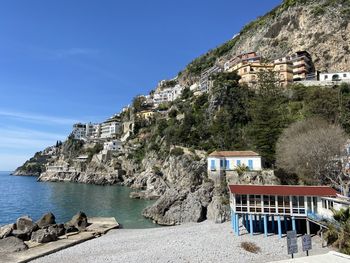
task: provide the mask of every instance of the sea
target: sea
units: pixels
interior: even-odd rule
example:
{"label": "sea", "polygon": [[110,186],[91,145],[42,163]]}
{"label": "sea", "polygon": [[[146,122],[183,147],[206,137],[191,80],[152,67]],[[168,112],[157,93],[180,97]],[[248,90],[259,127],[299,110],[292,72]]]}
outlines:
{"label": "sea", "polygon": [[25,215],[29,216],[34,220],[38,220],[44,213],[51,212],[55,215],[57,223],[63,223],[69,221],[73,215],[80,211],[85,212],[88,217],[115,217],[119,224],[124,228],[136,229],[137,228],[147,228],[158,227],[152,221],[143,217],[141,213],[144,208],[152,204],[154,201],[141,200],[128,198],[132,189],[122,186],[103,186],[63,182],[37,182],[37,177],[21,176],[13,176],[9,174],[12,172],[0,172],[0,226],[5,224],[14,223],[18,217]]}

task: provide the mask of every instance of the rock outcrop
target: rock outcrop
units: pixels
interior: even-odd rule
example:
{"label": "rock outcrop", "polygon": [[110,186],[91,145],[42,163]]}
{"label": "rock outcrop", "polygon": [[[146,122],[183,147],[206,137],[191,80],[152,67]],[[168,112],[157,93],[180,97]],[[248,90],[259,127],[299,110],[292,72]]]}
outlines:
{"label": "rock outcrop", "polygon": [[27,249],[27,247],[24,242],[24,241],[18,238],[13,236],[10,236],[3,239],[0,239],[0,253],[10,253],[22,251]]}
{"label": "rock outcrop", "polygon": [[55,220],[55,216],[50,212],[46,214],[41,217],[36,223],[40,229],[41,228],[47,227],[51,225],[56,224]]}

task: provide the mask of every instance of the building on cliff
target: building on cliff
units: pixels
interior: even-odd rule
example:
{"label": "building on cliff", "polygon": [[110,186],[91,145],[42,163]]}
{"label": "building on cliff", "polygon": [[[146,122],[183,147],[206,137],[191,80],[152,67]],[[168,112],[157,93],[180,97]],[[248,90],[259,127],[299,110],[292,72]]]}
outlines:
{"label": "building on cliff", "polygon": [[350,81],[350,72],[335,72],[333,73],[320,73],[319,76],[319,80],[322,81]]}
{"label": "building on cliff", "polygon": [[299,51],[281,58],[275,60],[274,62],[275,64],[282,63],[291,63],[292,65],[293,81],[298,81],[310,79],[315,79],[315,70],[312,59],[311,55],[306,51]]}
{"label": "building on cliff", "polygon": [[220,182],[224,176],[230,175],[232,173],[238,168],[243,167],[251,171],[262,171],[262,162],[261,157],[258,153],[251,151],[215,151],[209,155],[207,159],[207,164],[208,176],[216,182]]}
{"label": "building on cliff", "polygon": [[84,123],[77,123],[73,125],[72,136],[73,134],[74,139],[81,140],[85,140],[93,138],[99,138],[100,134],[100,124]]}
{"label": "building on cliff", "polygon": [[330,187],[326,186],[299,186],[295,185],[291,186],[283,185],[229,185],[232,228],[235,234],[239,235],[240,231],[239,224],[242,223],[244,228],[252,235],[256,233],[262,233],[267,237],[269,233],[273,233],[277,232],[280,238],[285,233],[290,230],[294,230],[301,234],[305,232],[308,234],[315,232],[326,227],[325,222],[331,220],[333,215],[332,210],[338,210],[350,207],[350,199],[346,197],[338,195],[336,191]]}
{"label": "building on cliff", "polygon": [[241,78],[240,83],[244,83],[250,86],[254,85],[258,82],[259,72],[266,71],[275,72],[277,78],[282,86],[285,86],[294,81],[297,81],[315,78],[315,71],[311,56],[307,51],[300,51],[290,55],[276,59],[271,62],[264,61],[256,52],[252,52],[241,54],[225,62],[224,66],[224,70],[228,72],[236,71]]}
{"label": "building on cliff", "polygon": [[212,82],[210,78],[213,75],[223,71],[223,70],[220,66],[216,65],[214,65],[214,66],[202,72],[201,75],[199,85],[199,90],[201,93],[205,93],[209,92],[210,87],[211,89]]}
{"label": "building on cliff", "polygon": [[121,123],[119,119],[114,117],[106,121],[101,124],[101,133],[100,137],[101,139],[105,139],[116,138],[119,134],[120,136]]}
{"label": "building on cliff", "polygon": [[184,88],[184,87],[178,84],[174,85],[176,86],[164,88],[160,87],[157,88],[153,95],[153,103],[155,104],[156,108],[159,104],[173,101],[180,97]]}

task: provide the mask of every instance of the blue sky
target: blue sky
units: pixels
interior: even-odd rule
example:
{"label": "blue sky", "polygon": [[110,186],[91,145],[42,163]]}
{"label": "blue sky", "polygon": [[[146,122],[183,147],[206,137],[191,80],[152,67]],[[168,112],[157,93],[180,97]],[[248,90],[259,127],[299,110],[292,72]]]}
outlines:
{"label": "blue sky", "polygon": [[273,8],[281,2],[276,0],[257,0],[243,1],[221,0],[178,0],[174,1],[154,0],[145,1],[141,0],[120,1],[116,0],[30,0],[1,0],[0,9],[0,170],[13,170],[36,152],[63,139],[69,134],[72,124],[77,121],[85,121],[100,122],[127,105],[135,95],[147,93],[154,88],[159,80],[173,77],[193,59],[229,39],[240,30],[242,26]]}

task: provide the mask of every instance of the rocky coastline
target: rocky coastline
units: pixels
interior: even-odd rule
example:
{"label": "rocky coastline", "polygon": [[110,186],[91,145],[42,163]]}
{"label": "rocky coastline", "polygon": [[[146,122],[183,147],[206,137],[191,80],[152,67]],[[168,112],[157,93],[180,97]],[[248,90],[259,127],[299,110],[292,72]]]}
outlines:
{"label": "rocky coastline", "polygon": [[16,223],[5,225],[0,227],[0,254],[5,253],[10,253],[28,250],[28,242],[41,243],[39,244],[55,241],[61,236],[71,233],[84,231],[89,224],[87,217],[84,212],[78,212],[69,222],[63,223],[65,224],[56,223],[55,217],[52,213],[48,213],[42,216],[39,220],[35,222],[28,216],[24,216],[17,218]]}

